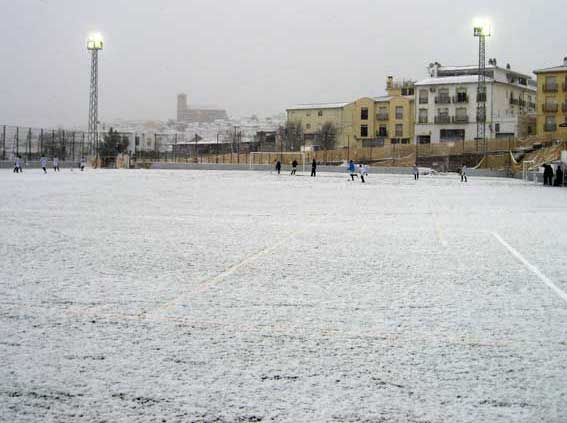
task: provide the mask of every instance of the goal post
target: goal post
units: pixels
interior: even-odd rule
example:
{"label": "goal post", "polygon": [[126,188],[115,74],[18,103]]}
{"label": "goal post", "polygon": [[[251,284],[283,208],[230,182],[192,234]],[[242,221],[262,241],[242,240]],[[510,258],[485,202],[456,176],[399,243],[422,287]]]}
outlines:
{"label": "goal post", "polygon": [[292,160],[297,160],[299,165],[301,166],[302,172],[305,172],[305,152],[251,152],[249,156],[249,168],[252,169],[256,166],[267,166],[271,167],[275,166],[275,161],[280,159],[283,168],[291,168]]}
{"label": "goal post", "polygon": [[527,161],[523,161],[522,164],[522,178],[524,182],[529,182],[529,174],[532,173],[533,182],[537,183],[537,176],[538,168],[539,168],[536,164],[534,160],[529,160]]}

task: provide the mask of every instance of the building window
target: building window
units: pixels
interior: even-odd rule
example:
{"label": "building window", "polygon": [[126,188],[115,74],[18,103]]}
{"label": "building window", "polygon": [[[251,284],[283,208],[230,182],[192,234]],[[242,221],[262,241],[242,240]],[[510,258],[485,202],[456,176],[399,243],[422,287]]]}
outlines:
{"label": "building window", "polygon": [[368,120],[368,108],[364,107],[362,109],[361,107],[361,112],[360,117],[361,115],[361,120]]}
{"label": "building window", "polygon": [[440,140],[441,142],[445,142],[464,141],[465,137],[465,130],[463,129],[441,129],[440,132]]}
{"label": "building window", "polygon": [[428,98],[429,94],[427,89],[422,89],[420,90],[419,91],[419,104],[428,104]]}
{"label": "building window", "polygon": [[468,120],[467,108],[463,107],[458,107],[457,109],[456,107],[455,123],[468,123],[469,118]]}
{"label": "building window", "polygon": [[556,92],[558,91],[558,87],[557,80],[556,76],[546,76],[544,84],[544,92]]}
{"label": "building window", "polygon": [[439,104],[449,104],[451,103],[451,99],[449,95],[449,89],[447,88],[440,88],[438,97],[436,99],[436,103]]}
{"label": "building window", "polygon": [[403,135],[403,124],[396,124],[395,127],[395,136],[398,137],[402,137]]}
{"label": "building window", "polygon": [[457,87],[457,91],[456,95],[455,100],[454,102],[458,104],[468,103],[468,96],[466,88],[460,88],[462,87],[458,88]]}
{"label": "building window", "polygon": [[435,116],[435,123],[438,124],[446,124],[450,123],[449,109],[447,108],[439,108],[437,114],[437,116]]}
{"label": "building window", "polygon": [[323,116],[323,111],[321,110],[318,111],[318,116],[321,117]]}
{"label": "building window", "polygon": [[312,116],[311,115],[311,112],[307,112],[306,115],[308,117]]}
{"label": "building window", "polygon": [[420,144],[431,144],[431,136],[429,135],[421,135],[417,137],[417,143]]}
{"label": "building window", "polygon": [[555,116],[554,115],[550,115],[545,117],[545,125],[544,130],[547,132],[552,132],[556,131],[557,128]]}
{"label": "building window", "polygon": [[401,91],[401,95],[404,96],[413,96],[414,94],[414,88],[402,88]]}
{"label": "building window", "polygon": [[427,124],[428,122],[428,109],[422,108],[423,109],[419,109],[418,122],[420,124]]}
{"label": "building window", "polygon": [[389,119],[388,108],[384,106],[380,106],[377,115],[377,120],[380,121],[386,121]]}
{"label": "building window", "polygon": [[307,123],[309,124],[306,124],[306,129],[311,129],[311,124]]}
{"label": "building window", "polygon": [[379,128],[377,135],[380,137],[387,137],[388,135],[387,126],[383,125],[382,124]]}
{"label": "building window", "polygon": [[395,117],[398,121],[399,120],[403,119],[403,106],[396,106],[395,111]]}
{"label": "building window", "polygon": [[545,102],[543,106],[543,112],[546,113],[556,113],[558,110],[558,105],[556,102],[556,98],[554,97],[545,97]]}
{"label": "building window", "polygon": [[361,125],[360,130],[360,136],[363,137],[368,137],[368,125]]}

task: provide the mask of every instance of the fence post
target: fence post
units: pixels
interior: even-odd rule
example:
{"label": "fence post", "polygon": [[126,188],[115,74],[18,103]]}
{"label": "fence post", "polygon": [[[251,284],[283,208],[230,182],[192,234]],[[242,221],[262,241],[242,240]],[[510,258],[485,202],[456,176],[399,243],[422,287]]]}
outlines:
{"label": "fence post", "polygon": [[16,157],[20,156],[19,155],[19,127],[16,127]]}
{"label": "fence post", "polygon": [[6,140],[6,125],[3,126],[2,137],[2,160],[6,160],[6,154],[5,150]]}
{"label": "fence post", "polygon": [[27,153],[28,161],[31,161],[31,153],[32,145],[31,141],[32,135],[32,128],[30,127],[28,131],[27,141],[28,141],[27,145],[28,155]]}
{"label": "fence post", "polygon": [[72,136],[72,160],[75,161],[75,131],[73,131]]}
{"label": "fence post", "polygon": [[52,130],[51,143],[51,153],[52,159],[55,155],[55,130]]}
{"label": "fence post", "polygon": [[39,142],[40,148],[40,156],[42,156],[44,155],[43,146],[43,128],[41,128],[40,133],[40,138]]}

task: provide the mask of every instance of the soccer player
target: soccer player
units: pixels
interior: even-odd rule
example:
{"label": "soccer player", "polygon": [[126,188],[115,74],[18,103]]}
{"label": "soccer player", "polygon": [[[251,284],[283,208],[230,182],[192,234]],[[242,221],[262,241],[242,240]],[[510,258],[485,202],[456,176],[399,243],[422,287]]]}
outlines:
{"label": "soccer player", "polygon": [[45,175],[47,172],[46,168],[47,166],[47,158],[44,156],[43,155],[40,159],[40,165]]}
{"label": "soccer player", "polygon": [[298,163],[297,160],[294,159],[292,163],[292,168],[291,175],[296,175],[297,167]]}
{"label": "soccer player", "polygon": [[311,172],[311,177],[316,177],[316,171],[317,165],[316,160],[317,159],[313,158]]}
{"label": "soccer player", "polygon": [[349,161],[348,170],[349,171],[351,178],[351,180],[354,181],[354,177],[357,176],[358,178],[358,175],[356,173],[356,169],[353,160],[351,160]]}
{"label": "soccer player", "polygon": [[465,164],[464,163],[461,169],[461,182],[468,182],[467,179],[467,173],[466,175],[467,168]]}
{"label": "soccer player", "polygon": [[79,164],[81,172],[82,170],[83,172],[86,165],[86,160],[83,156],[80,160],[80,164]]}
{"label": "soccer player", "polygon": [[416,164],[414,164],[413,169],[414,180],[419,180],[419,169],[416,162]]}
{"label": "soccer player", "polygon": [[12,172],[17,173],[22,172],[22,170],[21,159],[19,155],[17,155],[15,160],[14,171]]}
{"label": "soccer player", "polygon": [[281,164],[280,160],[276,160],[275,168],[277,172],[278,175],[280,175],[281,171]]}
{"label": "soccer player", "polygon": [[54,157],[53,160],[53,168],[55,172],[59,172],[60,171],[59,166],[59,161],[58,157]]}

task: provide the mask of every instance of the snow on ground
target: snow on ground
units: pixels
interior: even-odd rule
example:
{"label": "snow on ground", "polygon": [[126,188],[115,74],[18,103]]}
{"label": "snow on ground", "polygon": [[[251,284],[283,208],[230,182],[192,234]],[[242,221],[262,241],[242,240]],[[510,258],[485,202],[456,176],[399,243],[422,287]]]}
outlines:
{"label": "snow on ground", "polygon": [[[410,176],[370,175],[368,184],[348,182],[346,175],[323,175],[315,179],[257,172],[180,171],[64,171],[58,174],[27,170],[21,176],[0,170],[0,405],[0,420],[8,422],[236,422],[259,421],[298,422],[567,422],[567,301],[559,295],[567,289],[567,190],[525,184],[513,180],[472,178],[465,186],[454,176],[425,177],[416,184]],[[524,264],[510,251],[514,250],[526,260]]]}

